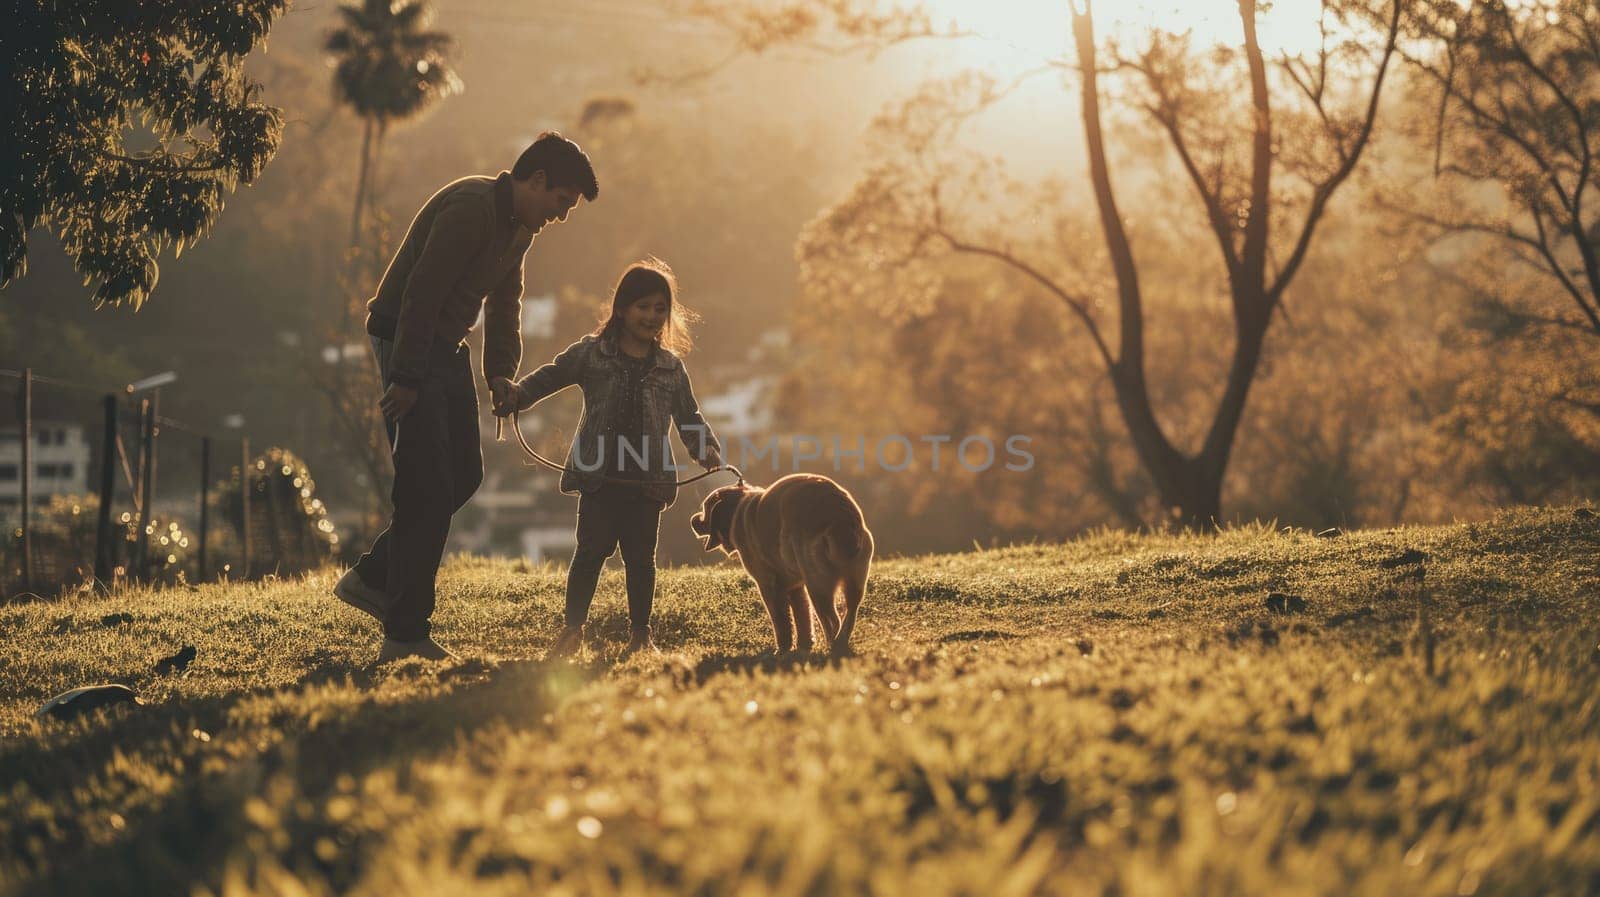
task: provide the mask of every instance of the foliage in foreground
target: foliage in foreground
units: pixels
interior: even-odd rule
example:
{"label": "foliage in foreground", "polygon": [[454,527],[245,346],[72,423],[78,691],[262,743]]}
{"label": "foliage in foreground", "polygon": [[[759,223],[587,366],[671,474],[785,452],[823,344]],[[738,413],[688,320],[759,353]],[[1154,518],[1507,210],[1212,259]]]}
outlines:
{"label": "foliage in foreground", "polygon": [[235,2],[137,3],[80,0],[69,4],[16,2],[5,5],[6,29],[0,40],[8,75],[0,85],[8,132],[0,156],[0,287],[25,274],[28,235],[38,226],[53,230],[85,280],[97,280],[95,302],[142,304],[156,286],[158,253],[170,246],[178,252],[197,243],[221,211],[227,194],[239,184],[253,183],[276,152],[284,123],[281,110],[257,101],[258,86],[245,75],[243,59],[264,42],[270,27],[287,8],[287,0],[239,0]]}
{"label": "foliage in foreground", "polygon": [[[1594,621],[1600,574],[1600,521],[1570,509],[1505,513],[1489,522],[1318,538],[1259,527],[1208,538],[1099,535],[1075,542],[889,561],[879,564],[852,660],[772,659],[755,592],[734,567],[663,571],[658,595],[658,655],[614,662],[627,630],[617,574],[603,582],[586,659],[572,666],[536,662],[557,628],[562,571],[457,559],[443,576],[439,636],[480,661],[372,667],[377,638],[369,621],[325,596],[332,577],[36,602],[0,610],[0,891],[23,893],[255,893],[882,894],[1595,893],[1600,878],[1600,665]],[[31,709],[62,687],[112,678],[134,685],[153,705],[63,725],[34,723]],[[200,649],[187,676],[157,677],[152,661],[186,642]],[[1284,612],[1264,605],[1271,590],[1304,600]]]}

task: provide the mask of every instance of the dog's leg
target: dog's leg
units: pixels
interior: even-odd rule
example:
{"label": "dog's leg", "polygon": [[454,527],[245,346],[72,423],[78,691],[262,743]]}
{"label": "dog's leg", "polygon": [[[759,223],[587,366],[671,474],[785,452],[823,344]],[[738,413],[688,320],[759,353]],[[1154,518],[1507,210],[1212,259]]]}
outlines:
{"label": "dog's leg", "polygon": [[787,592],[787,603],[793,615],[797,637],[797,649],[804,654],[810,652],[814,646],[812,613],[807,601],[805,587],[800,583],[794,583]]}
{"label": "dog's leg", "polygon": [[817,561],[807,575],[806,588],[810,596],[810,601],[821,623],[825,635],[831,645],[840,630],[840,619],[835,600],[838,584],[837,574],[824,563]]}
{"label": "dog's leg", "polygon": [[758,581],[759,589],[773,626],[776,644],[776,651],[781,654],[791,652],[793,645],[793,625],[789,606],[784,591],[775,580]]}
{"label": "dog's leg", "polygon": [[831,642],[830,654],[836,656],[849,655],[851,651],[849,644],[857,616],[859,606],[864,596],[869,570],[868,564],[864,564],[857,570],[851,571],[844,580],[846,610],[841,627]]}

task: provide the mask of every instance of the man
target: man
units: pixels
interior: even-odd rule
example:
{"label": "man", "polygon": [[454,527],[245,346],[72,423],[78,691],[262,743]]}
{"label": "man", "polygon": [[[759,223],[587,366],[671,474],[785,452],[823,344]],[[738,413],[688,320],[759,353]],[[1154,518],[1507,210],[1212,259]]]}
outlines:
{"label": "man", "polygon": [[547,223],[564,221],[581,197],[593,202],[599,190],[590,160],[574,142],[548,131],[523,152],[510,172],[459,179],[436,192],[416,215],[370,302],[366,325],[386,389],[379,403],[386,421],[395,469],[392,523],[334,587],[336,597],[382,621],[385,637],[378,662],[411,656],[439,659],[455,657],[431,638],[429,621],[435,605],[435,581],[453,514],[473,495],[483,477],[477,394],[465,339],[482,311],[484,323],[483,374],[496,410],[515,406],[514,378],[521,356],[520,319],[524,255],[534,237]]}

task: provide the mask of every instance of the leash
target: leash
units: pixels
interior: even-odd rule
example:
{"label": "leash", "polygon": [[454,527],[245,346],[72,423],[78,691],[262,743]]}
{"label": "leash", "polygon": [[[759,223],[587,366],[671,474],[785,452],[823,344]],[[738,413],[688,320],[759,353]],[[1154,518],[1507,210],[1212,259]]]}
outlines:
{"label": "leash", "polygon": [[[596,477],[606,482],[637,487],[656,485],[670,485],[666,482],[614,477],[587,471],[575,471],[540,454],[529,444],[520,428],[519,411],[513,411],[510,416],[512,424],[512,430],[523,452],[535,462],[557,472],[571,472]],[[684,486],[726,470],[735,474],[739,485],[744,485],[745,479],[741,471],[733,465],[724,464],[691,478],[670,483],[674,487]],[[496,441],[504,441],[504,417],[496,417]]]}

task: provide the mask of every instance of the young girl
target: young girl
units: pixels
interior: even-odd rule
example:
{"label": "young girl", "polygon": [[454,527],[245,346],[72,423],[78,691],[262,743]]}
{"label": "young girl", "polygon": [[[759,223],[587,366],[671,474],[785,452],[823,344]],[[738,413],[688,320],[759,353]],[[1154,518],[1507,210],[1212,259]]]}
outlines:
{"label": "young girl", "polygon": [[653,647],[650,624],[655,578],[655,557],[660,513],[675,500],[677,471],[668,437],[674,425],[683,443],[706,471],[722,465],[720,446],[700,412],[680,356],[689,346],[686,311],[676,300],[677,283],[668,265],[652,258],[631,265],[617,282],[608,317],[598,328],[516,383],[515,406],[522,411],[567,386],[579,385],[584,397],[583,412],[559,484],[563,493],[580,494],[576,534],[578,543],[570,566],[566,591],[565,628],[550,651],[550,657],[574,654],[582,642],[585,623],[601,569],[619,544],[625,566],[631,637],[624,656]]}

